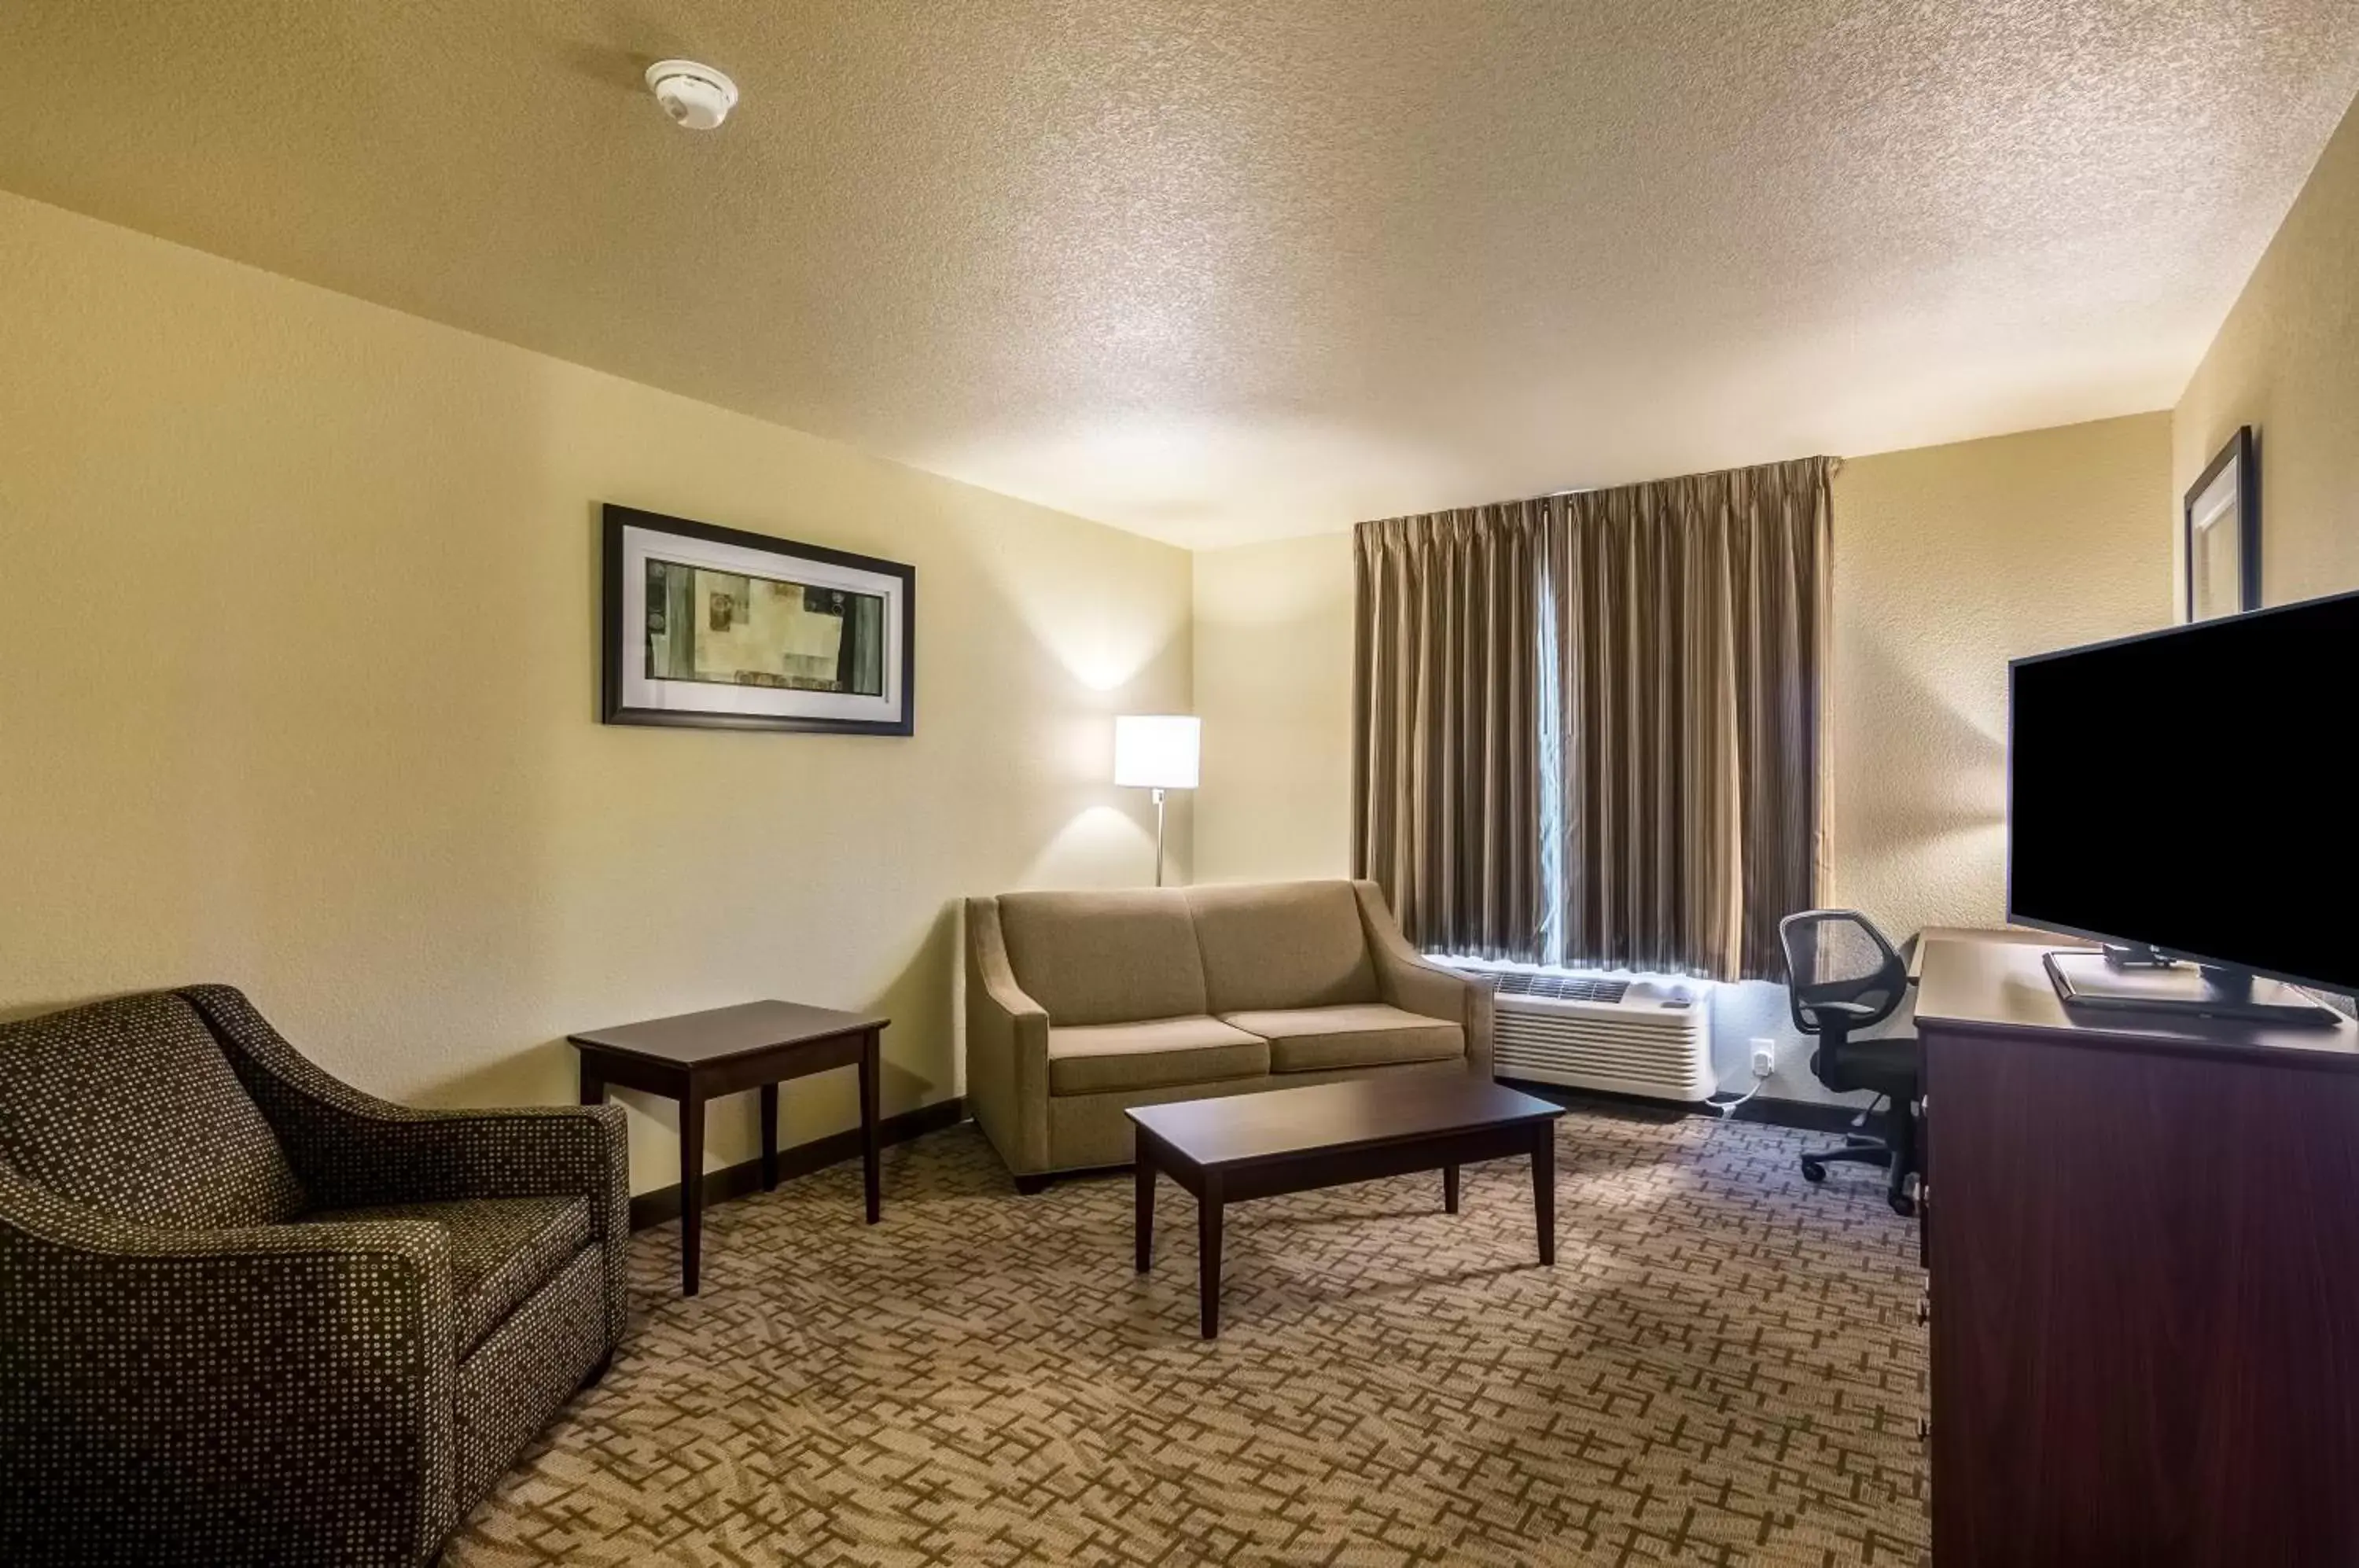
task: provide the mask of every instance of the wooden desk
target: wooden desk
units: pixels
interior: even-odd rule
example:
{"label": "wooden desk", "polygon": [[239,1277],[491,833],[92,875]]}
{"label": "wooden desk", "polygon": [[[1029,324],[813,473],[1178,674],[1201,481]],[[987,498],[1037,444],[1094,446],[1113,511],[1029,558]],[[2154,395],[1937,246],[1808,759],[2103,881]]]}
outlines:
{"label": "wooden desk", "polygon": [[1932,1529],[1937,1568],[2083,1568],[2109,1564],[2226,1568],[2359,1563],[2359,1029],[2282,1029],[2176,1017],[2108,1014],[2096,1023],[2067,1012],[2040,965],[2044,950],[2074,944],[1935,940],[1927,944],[1915,1020],[1925,1055],[1928,1170],[1922,1214],[1930,1271]]}
{"label": "wooden desk", "polygon": [[1937,926],[1922,928],[1910,942],[1907,974],[1911,984],[1920,980],[1924,958],[1930,946],[1939,942],[1975,942],[2030,945],[2042,952],[2072,945],[2070,942],[2049,933],[2011,927],[1978,928]]}
{"label": "wooden desk", "polygon": [[758,1087],[763,1189],[776,1188],[777,1084],[786,1080],[845,1065],[859,1068],[867,1224],[877,1223],[882,1213],[878,1087],[880,1040],[889,1019],[779,1001],[760,1001],[569,1036],[580,1053],[580,1097],[584,1105],[602,1103],[609,1083],[669,1096],[679,1102],[683,1295],[697,1295],[700,1281],[705,1105],[709,1098]]}

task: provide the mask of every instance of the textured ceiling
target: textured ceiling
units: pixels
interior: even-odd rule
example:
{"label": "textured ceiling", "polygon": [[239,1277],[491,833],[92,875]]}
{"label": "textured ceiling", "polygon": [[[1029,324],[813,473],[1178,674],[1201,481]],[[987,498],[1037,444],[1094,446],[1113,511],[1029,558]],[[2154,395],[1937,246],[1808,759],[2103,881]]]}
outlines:
{"label": "textured ceiling", "polygon": [[[1821,452],[1862,453],[2170,404],[2359,83],[2359,0],[7,0],[0,5],[0,187],[1186,544],[1310,531],[1371,516]],[[723,131],[699,137],[667,124],[637,81],[647,60],[679,52],[734,72],[746,101]]]}

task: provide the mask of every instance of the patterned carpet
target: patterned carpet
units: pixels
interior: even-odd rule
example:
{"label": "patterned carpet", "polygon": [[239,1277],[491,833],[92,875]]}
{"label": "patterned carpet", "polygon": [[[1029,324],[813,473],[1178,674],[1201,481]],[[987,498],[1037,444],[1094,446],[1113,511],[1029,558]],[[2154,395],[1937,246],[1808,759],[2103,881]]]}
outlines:
{"label": "patterned carpet", "polygon": [[970,1125],[890,1151],[884,1224],[859,1225],[856,1165],[710,1211],[701,1296],[677,1297],[677,1226],[644,1234],[634,1246],[634,1332],[604,1383],[575,1402],[451,1542],[451,1568],[533,1563],[1184,1564],[1911,1564],[1925,1550],[1921,1335],[1913,1228],[1883,1206],[1873,1172],[1805,1187],[1793,1157],[1821,1138],[1697,1118],[1660,1124],[1577,1113],[1560,1124],[1559,1264],[1535,1264],[1527,1166],[1520,1160],[1468,1169],[1463,1214],[1442,1214],[1438,1175],[1241,1204],[1228,1214],[1222,1339],[1196,1338],[1193,1200],[1164,1184],[1154,1273],[1132,1275],[1129,1178],[1076,1180],[1022,1199]]}

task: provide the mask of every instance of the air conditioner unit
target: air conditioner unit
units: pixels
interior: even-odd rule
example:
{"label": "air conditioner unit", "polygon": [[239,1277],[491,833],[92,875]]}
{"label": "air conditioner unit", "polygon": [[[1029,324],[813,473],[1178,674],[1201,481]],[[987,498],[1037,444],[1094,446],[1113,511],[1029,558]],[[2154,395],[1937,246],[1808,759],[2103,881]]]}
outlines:
{"label": "air conditioner unit", "polygon": [[1495,1019],[1494,1073],[1498,1077],[1686,1103],[1705,1102],[1718,1088],[1712,1062],[1710,988],[1670,981],[1601,977],[1442,960],[1470,977],[1494,985]]}

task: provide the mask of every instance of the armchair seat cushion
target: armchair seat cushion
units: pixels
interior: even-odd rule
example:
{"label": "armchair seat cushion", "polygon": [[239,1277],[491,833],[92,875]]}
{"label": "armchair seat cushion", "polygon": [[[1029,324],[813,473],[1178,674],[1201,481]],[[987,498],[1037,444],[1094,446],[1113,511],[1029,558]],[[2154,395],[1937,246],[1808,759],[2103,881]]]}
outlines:
{"label": "armchair seat cushion", "polygon": [[1049,1029],[1047,1049],[1050,1094],[1063,1095],[1174,1087],[1263,1075],[1270,1072],[1270,1048],[1261,1038],[1208,1017],[1191,1016],[1136,1022]]}
{"label": "armchair seat cushion", "polygon": [[592,1242],[592,1229],[589,1203],[582,1196],[544,1197],[466,1199],[311,1211],[301,1216],[305,1222],[335,1223],[398,1220],[426,1221],[441,1225],[450,1235],[454,1353],[462,1360]]}
{"label": "armchair seat cushion", "polygon": [[1382,1003],[1363,1003],[1289,1009],[1235,1012],[1223,1015],[1224,1022],[1268,1041],[1271,1071],[1277,1073],[1386,1066],[1455,1059],[1464,1055],[1464,1033],[1458,1024],[1408,1012]]}
{"label": "armchair seat cushion", "polygon": [[1841,1092],[1867,1091],[1898,1100],[1913,1099],[1919,1095],[1921,1068],[1919,1042],[1912,1038],[1886,1038],[1845,1040],[1839,1052],[1831,1053],[1823,1044],[1812,1053],[1811,1069],[1828,1087]]}

